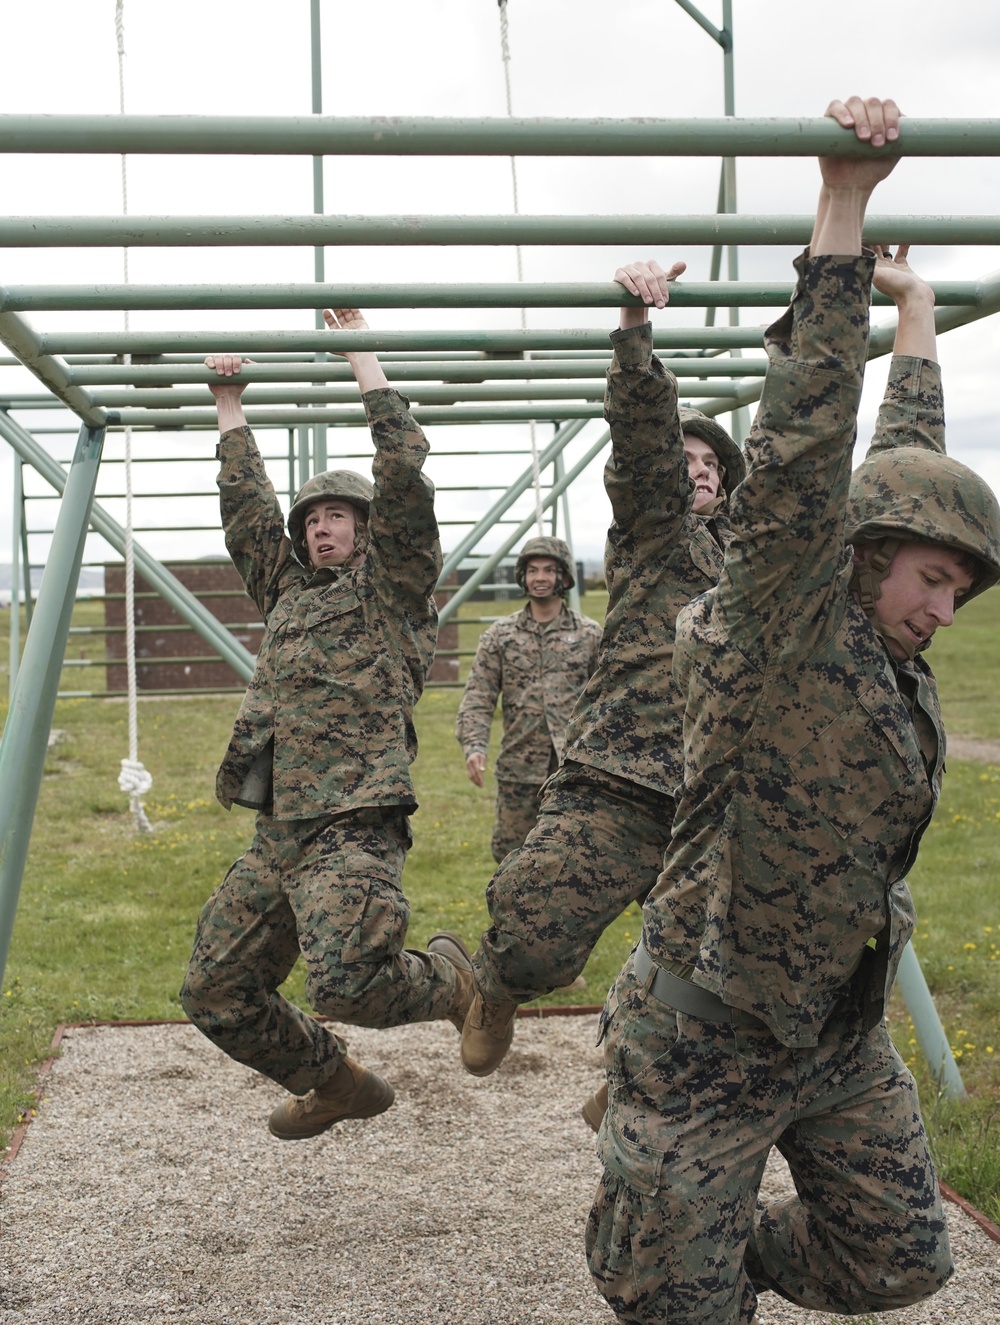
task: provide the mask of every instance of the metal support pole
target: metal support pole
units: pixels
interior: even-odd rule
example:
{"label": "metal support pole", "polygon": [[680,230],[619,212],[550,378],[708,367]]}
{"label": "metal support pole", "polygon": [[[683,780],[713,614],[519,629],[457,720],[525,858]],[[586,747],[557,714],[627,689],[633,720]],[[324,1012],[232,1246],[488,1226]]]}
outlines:
{"label": "metal support pole", "polygon": [[[439,624],[444,624],[492,573],[503,558],[522,537],[535,525],[536,517],[533,511],[502,544],[451,597],[442,607],[439,616]],[[555,483],[543,500],[543,510],[553,504],[586,468],[591,462],[610,442],[610,430],[606,430],[559,483]]]}
{"label": "metal support pole", "polygon": [[[314,115],[322,115],[322,58],[320,16],[320,0],[310,0],[311,36],[312,109]],[[324,158],[320,155],[312,157],[313,183],[313,210],[315,215],[322,215],[324,211]],[[313,430],[313,472],[324,472],[327,468],[327,437],[325,424],[316,424]],[[321,244],[314,247],[314,281],[321,285],[325,283],[325,251]],[[316,329],[322,331],[325,326],[321,308],[314,309],[314,322]],[[325,359],[325,354],[317,352],[317,361]]]}
{"label": "metal support pole", "polygon": [[898,970],[896,984],[912,1019],[918,1041],[932,1073],[944,1096],[959,1099],[966,1097],[966,1090],[939,1017],[912,943],[908,943],[903,950]]}
{"label": "metal support pole", "polygon": [[[568,494],[568,488],[563,487],[560,502],[562,510],[564,529],[564,539],[572,554],[573,545]],[[573,569],[574,585],[569,591],[568,598],[570,608],[577,613],[581,612],[580,587],[577,581],[575,559]],[[564,453],[560,451],[554,460],[554,487],[560,487],[565,477]],[[553,502],[553,532],[555,532],[555,515],[559,505]]]}
{"label": "metal support pole", "polygon": [[[494,527],[519,497],[533,485],[533,469],[530,465],[446,557],[438,584],[443,589],[447,580],[465,557],[484,535]],[[555,436],[539,457],[539,465],[543,467],[553,461],[555,457],[585,426],[585,421],[576,420],[559,428]]]}
{"label": "metal support pole", "polygon": [[9,649],[9,698],[12,699],[19,665],[20,649],[20,545],[23,517],[23,505],[22,498],[23,484],[22,463],[18,455],[12,455],[13,477],[11,573],[11,587]]}
{"label": "metal support pole", "polygon": [[60,676],[100,464],[105,428],[83,425],[68,476],[33,621],[26,638],[24,656],[0,744],[0,980],[4,973],[43,770]]}

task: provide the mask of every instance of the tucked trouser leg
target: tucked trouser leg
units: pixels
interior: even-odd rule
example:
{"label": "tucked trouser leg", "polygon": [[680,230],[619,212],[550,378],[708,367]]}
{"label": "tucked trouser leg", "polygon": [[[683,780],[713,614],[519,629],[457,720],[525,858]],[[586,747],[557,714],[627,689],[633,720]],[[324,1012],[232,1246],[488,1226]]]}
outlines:
{"label": "tucked trouser leg", "polygon": [[190,1020],[217,1046],[234,1059],[267,1076],[295,1094],[305,1092],[332,1075],[346,1051],[342,1040],[276,992],[290,973],[299,954],[295,915],[284,894],[276,844],[265,830],[257,833],[248,851],[233,866],[200,914],[194,947],[181,992],[181,1002]]}
{"label": "tucked trouser leg", "polygon": [[853,1315],[907,1307],[937,1292],[951,1275],[952,1263],[944,1212],[918,1106],[915,1083],[899,1057],[883,1024],[861,1038],[836,1015],[824,1031],[824,1042],[840,1037],[849,1049],[837,1055],[833,1070],[821,1058],[822,1074],[814,1090],[806,1083],[798,1116],[777,1142],[794,1177],[799,1196],[767,1205],[761,1212],[753,1241],[766,1285],[804,1307]]}
{"label": "tucked trouser leg", "polygon": [[319,1085],[334,1073],[347,1050],[343,1040],[277,993],[301,953],[307,965],[309,998],[317,1011],[348,1024],[381,1027],[446,1017],[455,993],[455,969],[441,956],[402,950],[410,911],[399,885],[408,839],[405,815],[392,807],[309,821],[280,822],[259,816],[254,842],[203,909],[180,999],[191,1021],[227,1054],[299,1095]]}
{"label": "tucked trouser leg", "polygon": [[486,889],[491,921],[473,961],[477,984],[486,999],[520,1003],[573,983],[606,927],[655,882],[669,836],[673,801],[628,797],[626,783],[619,791],[562,770],[544,789],[537,822],[520,849],[506,857]]}
{"label": "tucked trouser leg", "polygon": [[346,824],[333,819],[305,845],[287,896],[296,918],[299,944],[308,970],[307,988],[314,1007],[321,1013],[351,1025],[381,1028],[446,1017],[457,987],[454,967],[441,955],[403,949],[411,910],[399,884],[406,849],[405,826],[394,823],[390,810],[353,813]]}

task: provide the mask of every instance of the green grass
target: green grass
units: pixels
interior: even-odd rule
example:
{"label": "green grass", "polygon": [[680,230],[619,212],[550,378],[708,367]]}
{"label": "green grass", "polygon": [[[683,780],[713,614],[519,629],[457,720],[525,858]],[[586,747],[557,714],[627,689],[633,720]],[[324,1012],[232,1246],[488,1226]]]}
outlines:
{"label": "green grass", "polygon": [[[0,1144],[32,1106],[38,1072],[59,1021],[180,1018],[178,993],[198,910],[252,834],[252,814],[222,811],[213,798],[215,769],[229,736],[238,696],[142,701],[140,712],[140,757],[155,778],[146,809],[157,830],[153,836],[137,836],[117,781],[120,758],[127,753],[127,709],[122,701],[60,701],[53,724],[62,733],[47,761],[7,972],[0,994]],[[889,1018],[895,1039],[916,1074],[940,1175],[991,1218],[1000,1216],[1000,766],[950,762],[943,800],[910,880],[920,915],[915,944],[971,1098],[961,1106],[939,1099],[934,1076],[922,1059],[904,1007],[895,1001]],[[403,879],[412,907],[411,942],[421,947],[436,928],[451,928],[473,942],[486,924],[484,888],[494,869],[488,846],[493,814],[493,787],[478,790],[468,781],[453,729],[459,689],[428,690],[416,711],[421,751],[413,770],[421,807],[414,820],[415,843]],[[979,672],[995,675],[1000,629],[988,595],[961,610],[958,629],[944,634],[932,650],[949,728],[958,733],[1000,737],[1000,694]],[[640,930],[641,914],[633,905],[605,934],[586,967],[587,989],[547,1002],[599,1003]],[[495,615],[520,604],[469,604],[467,614]],[[601,620],[602,596],[588,594],[583,611]],[[7,672],[0,668],[0,720],[6,717]],[[462,627],[461,647],[472,647],[480,626]],[[297,970],[288,984],[292,997],[302,1000],[302,980]]]}

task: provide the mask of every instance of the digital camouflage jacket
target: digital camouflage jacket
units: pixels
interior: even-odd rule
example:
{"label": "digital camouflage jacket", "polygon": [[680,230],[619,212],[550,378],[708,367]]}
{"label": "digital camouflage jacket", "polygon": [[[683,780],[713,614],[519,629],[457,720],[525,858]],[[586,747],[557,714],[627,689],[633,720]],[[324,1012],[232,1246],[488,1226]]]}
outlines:
{"label": "digital camouflage jacket", "polygon": [[250,595],[266,620],[266,631],[217,781],[217,797],[226,808],[236,802],[270,810],[269,783],[273,781],[273,816],[279,819],[301,819],[373,805],[416,805],[409,768],[417,749],[412,712],[435,654],[437,615],[432,596],[442,563],[431,483],[421,471],[429,447],[404,398],[392,389],[378,389],[362,396],[375,445],[368,553],[361,567],[313,570],[295,560],[280,507],[249,427],[226,432],[219,442],[221,511],[228,549]]}
{"label": "digital camouflage jacket", "polygon": [[496,621],[483,632],[457,715],[456,735],[466,757],[487,751],[492,720],[498,696],[502,696],[503,737],[494,772],[498,780],[540,784],[548,777],[553,748],[559,760],[563,754],[565,728],[573,706],[596,665],[601,629],[598,623],[565,607],[553,621],[539,622],[531,616],[530,604],[516,614]]}
{"label": "digital camouflage jacket", "polygon": [[612,333],[614,352],[605,399],[605,416],[611,427],[612,454],[605,468],[605,484],[614,514],[604,554],[609,601],[597,668],[574,712],[566,735],[566,759],[593,766],[671,798],[682,776],[681,698],[672,679],[675,617],[682,606],[716,583],[723,564],[723,548],[731,536],[725,503],[707,520],[693,513],[694,486],[689,477],[678,414],[676,380],[652,352],[652,327],[650,323]]}
{"label": "digital camouflage jacket", "polygon": [[[657,962],[690,964],[694,981],[764,1021],[788,1047],[811,1046],[870,942],[877,943],[867,980],[881,1009],[914,920],[905,877],[938,798],[945,744],[933,678],[923,659],[896,667],[850,592],[851,560],[843,542],[845,507],[868,337],[868,303],[873,261],[870,257],[801,259],[792,308],[767,331],[768,376],[747,449],[749,473],[734,497],[732,519],[740,535],[729,544],[719,585],[685,607],[678,618],[675,676],[685,700],[685,767],[671,850],[644,913],[644,943]],[[877,444],[939,445],[943,422],[933,367],[900,359]]]}

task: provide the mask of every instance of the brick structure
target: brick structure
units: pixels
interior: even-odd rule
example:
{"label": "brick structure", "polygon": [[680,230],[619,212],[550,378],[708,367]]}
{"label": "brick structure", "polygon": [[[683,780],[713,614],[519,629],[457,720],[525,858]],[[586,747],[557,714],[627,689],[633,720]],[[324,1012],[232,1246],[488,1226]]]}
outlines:
{"label": "brick structure", "polygon": [[[202,662],[191,659],[209,658],[213,650],[137,573],[135,583],[136,664],[137,686],[141,692],[244,689],[245,683],[229,664],[217,658]],[[218,560],[165,563],[166,567],[220,622],[235,628],[230,633],[254,656],[259,648],[263,632],[261,618],[230,561]],[[105,625],[120,628],[107,635],[107,688],[110,692],[127,690],[124,590],[124,564],[110,562],[105,568]],[[428,679],[432,683],[458,683],[458,658],[448,657],[436,659]],[[441,628],[438,649],[458,650],[458,626],[450,621]],[[451,594],[448,590],[435,596],[439,609]]]}

